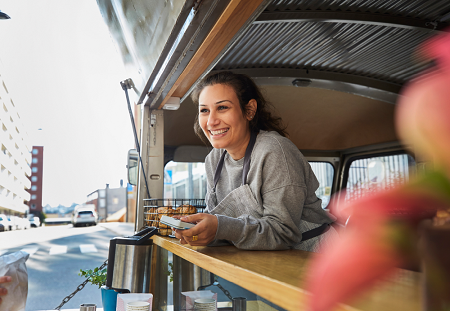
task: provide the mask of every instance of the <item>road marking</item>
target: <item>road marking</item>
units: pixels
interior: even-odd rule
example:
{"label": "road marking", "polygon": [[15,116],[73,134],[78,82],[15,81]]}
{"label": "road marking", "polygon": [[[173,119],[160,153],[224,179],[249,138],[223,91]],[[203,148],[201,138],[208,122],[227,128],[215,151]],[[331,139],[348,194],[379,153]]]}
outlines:
{"label": "road marking", "polygon": [[67,246],[53,246],[52,248],[51,246],[49,253],[50,255],[63,254],[67,253]]}
{"label": "road marking", "polygon": [[85,245],[80,245],[79,247],[81,252],[84,253],[98,252],[98,251],[94,244],[83,244]]}
{"label": "road marking", "polygon": [[30,256],[34,255],[38,249],[38,247],[27,247],[29,248],[24,248],[20,250],[23,251],[29,254],[30,254]]}
{"label": "road marking", "polygon": [[1,256],[9,251],[7,250],[0,250],[0,256]]}

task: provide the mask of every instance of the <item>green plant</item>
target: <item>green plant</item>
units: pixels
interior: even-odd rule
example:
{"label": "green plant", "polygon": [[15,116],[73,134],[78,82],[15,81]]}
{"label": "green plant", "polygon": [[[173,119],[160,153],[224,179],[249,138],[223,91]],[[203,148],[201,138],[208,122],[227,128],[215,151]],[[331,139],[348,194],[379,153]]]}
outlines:
{"label": "green plant", "polygon": [[164,273],[170,277],[169,280],[171,282],[173,282],[173,269],[174,271],[173,263],[169,263],[168,260],[165,260],[165,261],[168,265],[168,269]]}
{"label": "green plant", "polygon": [[39,217],[41,225],[44,224],[45,220],[47,217],[45,213],[43,212],[42,211],[39,215]]}
{"label": "green plant", "polygon": [[85,270],[80,269],[80,273],[78,273],[78,275],[87,278],[90,283],[94,285],[98,285],[99,289],[101,286],[105,285],[106,281],[107,274],[106,273],[107,269],[105,268],[101,270],[97,267],[93,270],[89,269]]}
{"label": "green plant", "polygon": [[170,263],[168,264],[169,268],[168,270],[170,271],[167,272],[170,277],[170,282],[173,282],[173,276],[174,278],[173,271],[173,263]]}

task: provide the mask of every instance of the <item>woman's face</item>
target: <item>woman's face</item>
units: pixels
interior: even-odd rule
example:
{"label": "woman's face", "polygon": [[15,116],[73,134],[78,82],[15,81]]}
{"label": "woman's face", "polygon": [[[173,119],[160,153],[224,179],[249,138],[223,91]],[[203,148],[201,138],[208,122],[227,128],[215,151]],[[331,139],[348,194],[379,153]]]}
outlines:
{"label": "woman's face", "polygon": [[235,159],[239,159],[243,157],[250,138],[249,122],[250,116],[244,116],[240,106],[238,98],[233,88],[227,85],[221,84],[217,84],[203,88],[199,97],[199,124],[205,135],[211,143],[214,148],[222,149],[226,149],[229,154]]}

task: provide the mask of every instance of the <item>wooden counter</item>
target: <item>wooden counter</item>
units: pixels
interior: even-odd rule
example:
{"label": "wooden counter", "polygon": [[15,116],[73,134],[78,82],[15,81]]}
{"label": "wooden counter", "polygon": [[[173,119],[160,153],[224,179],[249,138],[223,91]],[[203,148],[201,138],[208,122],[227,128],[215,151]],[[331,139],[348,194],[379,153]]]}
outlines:
{"label": "wooden counter", "polygon": [[[305,306],[308,293],[303,290],[303,284],[308,268],[308,263],[311,253],[298,250],[274,251],[250,251],[240,250],[233,246],[211,247],[194,247],[187,245],[181,245],[178,240],[167,237],[153,236],[153,242],[157,245],[194,264],[244,288],[288,310],[306,310]],[[419,281],[421,273],[398,269],[395,276],[376,285],[374,289],[360,297],[349,306],[341,304],[336,310],[393,311],[419,311],[421,307],[421,299]]]}

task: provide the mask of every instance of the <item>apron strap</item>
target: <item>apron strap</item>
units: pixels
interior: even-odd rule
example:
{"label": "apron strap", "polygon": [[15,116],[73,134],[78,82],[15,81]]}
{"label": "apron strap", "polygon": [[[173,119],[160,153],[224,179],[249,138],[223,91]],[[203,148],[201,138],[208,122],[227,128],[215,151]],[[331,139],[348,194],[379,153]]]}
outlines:
{"label": "apron strap", "polygon": [[253,149],[256,141],[257,133],[252,131],[251,134],[250,140],[245,153],[243,168],[242,179],[242,185],[244,185],[247,183],[246,181],[249,170],[250,169],[251,155]]}
{"label": "apron strap", "polygon": [[[247,177],[250,167],[251,158],[251,154],[255,144],[257,136],[257,133],[252,131],[251,134],[250,140],[245,152],[243,168],[242,179],[242,185],[245,185]],[[215,191],[217,183],[219,181],[224,162],[224,159],[227,152],[224,150],[218,163],[216,169],[214,177],[214,191]]]}
{"label": "apron strap", "polygon": [[216,169],[214,177],[214,192],[216,188],[216,186],[220,178],[222,168],[224,163],[224,159],[227,152],[224,150],[218,163]]}
{"label": "apron strap", "polygon": [[326,232],[330,229],[330,225],[331,224],[325,223],[320,226],[302,233],[302,242],[313,238],[322,234]]}

